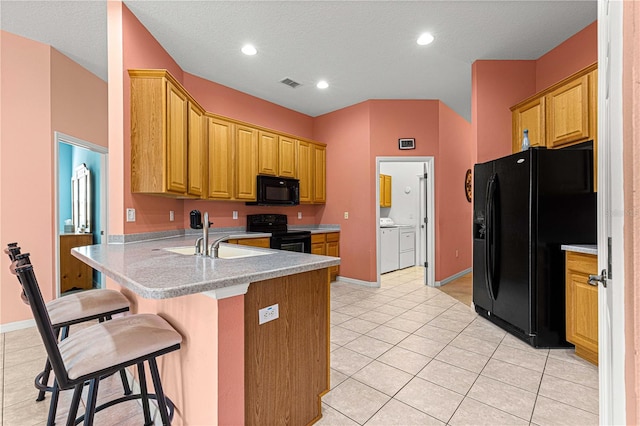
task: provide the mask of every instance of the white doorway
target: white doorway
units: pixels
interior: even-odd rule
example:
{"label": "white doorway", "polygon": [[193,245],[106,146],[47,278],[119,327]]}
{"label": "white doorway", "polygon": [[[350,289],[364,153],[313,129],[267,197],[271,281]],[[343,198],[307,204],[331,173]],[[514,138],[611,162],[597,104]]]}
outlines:
{"label": "white doorway", "polygon": [[626,424],[625,354],[625,318],[624,236],[623,149],[623,98],[622,83],[623,61],[622,43],[623,39],[623,2],[613,1],[598,1],[598,199],[598,270],[605,278],[606,287],[600,284],[598,289],[599,397],[600,424]]}
{"label": "white doorway", "polygon": [[[404,170],[402,180],[395,180],[392,193],[401,193],[405,201],[398,197],[394,197],[395,201],[390,208],[380,207],[380,181],[376,178],[376,242],[377,264],[377,286],[380,286],[381,266],[382,259],[380,217],[392,217],[395,223],[405,225],[412,225],[415,229],[415,253],[416,265],[425,267],[424,281],[426,285],[435,286],[435,262],[434,249],[435,245],[434,208],[434,157],[376,157],[376,177],[386,170],[391,170],[392,183],[394,171],[398,167]],[[396,204],[395,210],[393,204]]]}
{"label": "white doorway", "polygon": [[[106,244],[107,228],[107,170],[108,152],[107,148],[58,132],[54,132],[54,155],[55,173],[54,196],[55,200],[54,213],[54,221],[56,265],[56,297],[60,297],[61,293],[60,278],[60,235],[70,232],[75,232],[75,227],[69,228],[68,223],[74,215],[73,211],[74,207],[71,199],[73,191],[72,178],[76,163],[89,164],[91,170],[92,206],[92,224],[93,244]],[[105,288],[104,275],[95,270],[93,278],[94,287]]]}

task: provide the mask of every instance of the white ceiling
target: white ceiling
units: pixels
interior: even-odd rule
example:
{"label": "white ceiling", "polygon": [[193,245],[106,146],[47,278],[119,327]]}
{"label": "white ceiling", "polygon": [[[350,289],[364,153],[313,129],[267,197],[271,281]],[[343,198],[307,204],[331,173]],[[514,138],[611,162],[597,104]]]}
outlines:
{"label": "white ceiling", "polygon": [[[185,71],[311,116],[321,115],[368,99],[440,99],[468,121],[471,115],[471,64],[478,59],[536,59],[597,19],[597,1],[321,1],[168,1],[124,0],[130,9]],[[103,79],[107,79],[106,1],[22,1],[2,0],[0,4],[1,29],[51,45]],[[431,31],[436,37],[434,44],[419,47],[415,41],[423,31]],[[241,45],[252,42],[258,49],[258,55],[249,58],[240,52]],[[294,90],[278,82],[286,76],[302,84]],[[318,79],[326,79],[331,86],[321,91],[314,86]]]}

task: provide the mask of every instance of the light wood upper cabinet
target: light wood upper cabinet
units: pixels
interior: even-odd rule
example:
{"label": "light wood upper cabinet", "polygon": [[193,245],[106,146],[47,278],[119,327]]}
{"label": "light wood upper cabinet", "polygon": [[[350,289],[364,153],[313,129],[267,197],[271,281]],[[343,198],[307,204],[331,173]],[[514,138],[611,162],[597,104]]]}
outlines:
{"label": "light wood upper cabinet", "polygon": [[513,146],[512,148],[513,152],[520,152],[522,141],[524,134],[524,130],[527,129],[530,146],[546,146],[545,121],[545,97],[539,97],[516,108],[512,111],[513,119],[513,131],[512,140]]}
{"label": "light wood upper cabinet", "polygon": [[568,83],[563,85],[550,93],[546,96],[547,110],[547,147],[554,148],[591,139],[590,126],[589,76],[585,75]]}
{"label": "light wood upper cabinet", "polygon": [[300,202],[304,203],[321,204],[326,202],[326,146],[305,141],[299,141],[298,146],[298,178],[300,182]]}
{"label": "light wood upper cabinet", "polygon": [[188,193],[194,196],[203,197],[205,194],[205,184],[207,180],[206,129],[206,122],[204,116],[204,110],[193,102],[189,102],[188,107]]}
{"label": "light wood upper cabinet", "polygon": [[198,198],[218,200],[256,201],[256,176],[260,174],[300,179],[300,201],[304,203],[326,203],[326,145],[310,141],[299,141],[297,137],[285,134],[206,112],[167,70],[131,69],[129,73],[131,84],[131,191],[135,193],[153,194],[185,198]]}
{"label": "light wood upper cabinet", "polygon": [[131,75],[131,191],[137,193],[186,195],[187,189],[187,133],[188,129],[187,106],[187,96],[168,78],[166,73],[156,72],[148,74],[144,73]]}
{"label": "light wood upper cabinet", "polygon": [[212,199],[227,200],[231,200],[234,194],[233,189],[233,142],[234,132],[232,123],[218,118],[208,117],[208,185],[207,198]]}
{"label": "light wood upper cabinet", "polygon": [[582,253],[566,252],[566,340],[574,344],[577,355],[597,365],[598,361],[598,287],[588,284],[588,275],[597,273],[597,256]]}
{"label": "light wood upper cabinet", "polygon": [[256,177],[258,173],[258,130],[247,126],[236,124],[235,129],[234,151],[235,159],[235,198],[239,200],[252,201],[256,201]]}
{"label": "light wood upper cabinet", "polygon": [[278,174],[278,143],[279,145],[278,135],[269,132],[259,131],[258,134],[258,174],[277,176]]}
{"label": "light wood upper cabinet", "polygon": [[597,118],[597,64],[593,64],[562,81],[512,107],[512,152],[520,152],[521,146],[524,129],[528,129],[529,142],[531,147],[542,146],[551,149],[593,140],[595,154],[597,142],[596,122]]}
{"label": "light wood upper cabinet", "polygon": [[298,168],[297,166],[298,150],[297,140],[283,136],[279,136],[278,159],[278,175],[284,177],[296,178]]}
{"label": "light wood upper cabinet", "polygon": [[298,158],[299,164],[298,173],[300,196],[300,203],[312,203],[312,158],[311,143],[304,141],[299,141],[298,148]]}
{"label": "light wood upper cabinet", "polygon": [[390,175],[380,174],[379,178],[380,192],[380,207],[392,207],[392,178]]}
{"label": "light wood upper cabinet", "polygon": [[326,203],[326,146],[315,144],[311,144],[312,148],[313,166],[313,186],[312,203]]}

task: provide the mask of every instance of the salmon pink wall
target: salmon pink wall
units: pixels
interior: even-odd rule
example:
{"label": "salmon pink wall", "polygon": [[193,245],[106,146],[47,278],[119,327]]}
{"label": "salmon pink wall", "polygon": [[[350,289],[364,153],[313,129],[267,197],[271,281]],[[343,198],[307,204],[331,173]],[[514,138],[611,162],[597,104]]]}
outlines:
{"label": "salmon pink wall", "polygon": [[[326,181],[327,203],[324,207],[320,223],[339,224],[341,232],[340,239],[340,275],[355,279],[375,282],[375,276],[371,276],[371,270],[376,267],[375,231],[372,225],[375,219],[375,197],[371,189],[373,178],[368,160],[370,156],[370,102],[363,102],[316,118],[314,122],[314,139],[327,142],[327,174]],[[349,212],[349,219],[344,219],[344,211]]]}
{"label": "salmon pink wall", "polygon": [[[50,300],[54,293],[52,282],[54,274],[53,208],[51,106],[50,47],[46,45],[2,31],[0,41],[1,53],[1,96],[0,191],[1,208],[0,225],[0,242],[3,248],[10,242],[18,242],[25,252],[30,252],[32,261],[37,266],[36,273],[43,285],[41,290],[45,299]],[[15,277],[8,272],[9,260],[3,253],[0,271],[0,323],[4,324],[32,318],[29,307],[20,302],[20,287]]]}
{"label": "salmon pink wall", "polygon": [[576,72],[596,62],[597,62],[597,21],[595,21],[541,57],[536,62],[536,92],[541,91]]}
{"label": "salmon pink wall", "polygon": [[501,61],[483,60],[474,62],[472,66],[473,85],[472,92],[472,111],[474,132],[476,136],[476,155],[475,162],[480,163],[507,155],[512,152],[512,116],[510,107],[535,93],[535,61]]}
{"label": "salmon pink wall", "polygon": [[106,101],[108,92],[106,82],[86,70],[66,56],[52,48],[51,53],[51,73],[52,83],[51,109],[52,129],[103,147],[108,147],[108,105]]}
{"label": "salmon pink wall", "polygon": [[[0,219],[0,240],[3,245],[17,240],[25,252],[31,253],[45,300],[51,300],[56,295],[55,260],[56,234],[54,184],[55,180],[54,147],[54,130],[103,146],[107,146],[107,86],[105,82],[49,46],[2,31],[1,43],[2,113],[0,156],[0,203],[3,207]],[[0,325],[32,318],[29,308],[18,302],[19,288],[14,276],[8,274],[8,258],[2,256],[1,280]],[[23,189],[18,186],[23,183],[28,185],[29,196],[25,197]]]}
{"label": "salmon pink wall", "polygon": [[[210,201],[202,200],[179,200],[149,195],[131,194],[130,189],[130,81],[127,70],[135,68],[160,69],[167,69],[207,111],[217,114],[297,136],[311,138],[313,128],[313,119],[308,116],[184,72],[147,30],[126,7],[122,5],[123,63],[123,109],[124,208],[136,208],[136,222],[124,224],[124,234],[171,230],[180,230],[189,227],[189,212],[194,209],[209,212],[213,227],[244,227],[246,223],[246,215],[265,212],[287,214],[289,223],[293,225],[316,224],[320,222],[323,206],[306,205],[293,208],[284,208],[247,206],[242,202]],[[175,222],[169,222],[169,211],[175,211]],[[239,220],[232,219],[232,211],[239,211]],[[297,219],[297,212],[302,212],[302,219]],[[124,212],[118,212],[118,216],[124,216]]]}
{"label": "salmon pink wall", "polygon": [[472,141],[472,125],[440,101],[439,106],[439,148],[436,160],[436,207],[437,211],[436,236],[441,236],[436,241],[436,280],[440,280],[454,275],[471,267],[472,263],[472,204],[468,202],[464,190],[465,175],[467,170],[473,167],[474,160],[471,153]]}

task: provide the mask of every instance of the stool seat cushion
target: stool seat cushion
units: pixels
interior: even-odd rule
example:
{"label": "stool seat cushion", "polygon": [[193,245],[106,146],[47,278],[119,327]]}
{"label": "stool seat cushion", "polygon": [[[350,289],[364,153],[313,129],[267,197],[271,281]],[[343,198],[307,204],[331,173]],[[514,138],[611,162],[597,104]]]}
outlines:
{"label": "stool seat cushion", "polygon": [[124,309],[129,308],[130,304],[129,300],[121,293],[115,290],[101,289],[96,289],[64,295],[45,304],[53,326],[64,323],[77,321],[81,319]]}
{"label": "stool seat cushion", "polygon": [[137,314],[117,318],[80,330],[61,342],[59,348],[69,379],[74,380],[86,375],[122,364],[181,343],[182,337],[162,318],[153,314]]}

